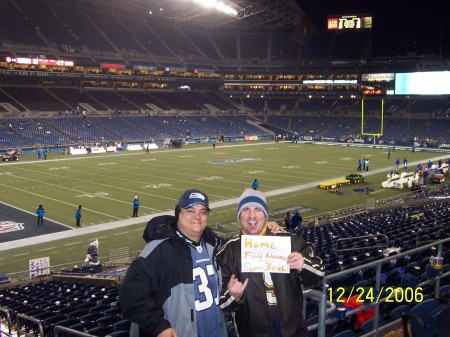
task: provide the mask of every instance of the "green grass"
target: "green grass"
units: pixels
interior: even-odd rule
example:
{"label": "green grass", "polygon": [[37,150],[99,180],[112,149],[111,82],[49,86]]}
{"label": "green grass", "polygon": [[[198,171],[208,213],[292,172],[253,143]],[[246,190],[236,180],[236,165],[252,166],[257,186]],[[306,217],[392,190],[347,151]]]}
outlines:
{"label": "green grass", "polygon": [[[0,273],[10,273],[27,270],[29,259],[48,256],[53,266],[65,263],[81,265],[90,239],[97,236],[100,242],[100,260],[105,261],[109,249],[129,246],[131,251],[140,251],[144,246],[142,231],[150,215],[173,210],[181,193],[187,188],[197,188],[208,194],[212,208],[209,224],[213,227],[220,223],[219,233],[226,236],[235,233],[239,227],[236,217],[236,200],[226,201],[237,198],[256,176],[260,184],[260,190],[268,194],[268,204],[272,219],[281,218],[286,210],[296,207],[311,208],[302,215],[307,218],[335,210],[364,204],[368,198],[385,199],[406,192],[392,189],[383,190],[379,187],[386,175],[394,167],[397,156],[402,161],[406,156],[414,170],[412,163],[438,157],[438,154],[397,150],[388,161],[386,149],[267,142],[263,143],[239,143],[216,147],[214,151],[210,145],[188,145],[181,149],[162,149],[153,151],[149,154],[138,152],[68,157],[63,155],[51,154],[47,161],[38,161],[35,156],[22,156],[19,162],[0,163],[0,201],[34,214],[38,204],[44,204],[47,218],[74,228],[75,222],[74,215],[77,205],[83,204],[83,216],[82,223],[85,227],[131,219],[133,198],[136,194],[141,202],[139,223],[125,227],[114,228],[112,223],[110,230],[38,244],[30,240],[30,246],[0,252]],[[317,183],[356,172],[356,162],[365,157],[370,159],[370,170],[365,183],[341,187],[346,195],[338,195],[317,188]],[[277,190],[311,183],[313,187],[279,194]],[[354,188],[369,186],[376,191],[369,195],[353,192]],[[370,175],[374,170],[382,169],[381,173]],[[225,202],[225,206],[219,207],[214,203]]]}

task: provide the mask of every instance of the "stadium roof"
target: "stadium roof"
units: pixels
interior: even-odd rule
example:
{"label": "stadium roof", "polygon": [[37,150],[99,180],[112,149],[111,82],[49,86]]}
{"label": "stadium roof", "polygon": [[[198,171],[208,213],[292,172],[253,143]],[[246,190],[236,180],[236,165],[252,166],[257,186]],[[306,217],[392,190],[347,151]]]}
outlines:
{"label": "stadium roof", "polygon": [[164,20],[168,23],[175,25],[186,23],[199,26],[203,28],[212,28],[227,25],[235,25],[241,27],[292,27],[301,23],[304,16],[303,12],[295,0],[221,0],[228,3],[237,10],[237,15],[233,16],[222,13],[210,8],[203,7],[192,0],[128,0],[125,2],[121,0],[78,0],[76,5],[84,7],[115,12],[122,11],[126,12],[132,9],[138,9],[144,15],[148,15],[157,20]]}

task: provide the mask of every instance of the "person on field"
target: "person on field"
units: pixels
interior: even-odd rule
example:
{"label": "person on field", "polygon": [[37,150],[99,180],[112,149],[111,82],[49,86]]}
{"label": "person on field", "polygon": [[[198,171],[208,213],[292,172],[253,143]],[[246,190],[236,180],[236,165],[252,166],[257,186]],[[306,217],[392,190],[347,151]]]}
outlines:
{"label": "person on field", "polygon": [[37,218],[37,226],[43,226],[44,222],[44,217],[45,211],[42,205],[41,203],[36,210]]}
{"label": "person on field", "polygon": [[140,203],[140,202],[137,196],[135,196],[133,200],[133,213],[132,217],[136,217],[140,216],[138,214]]}
{"label": "person on field", "polygon": [[76,220],[76,227],[80,227],[82,226],[81,223],[81,215],[82,205],[79,205],[76,211],[74,216]]}

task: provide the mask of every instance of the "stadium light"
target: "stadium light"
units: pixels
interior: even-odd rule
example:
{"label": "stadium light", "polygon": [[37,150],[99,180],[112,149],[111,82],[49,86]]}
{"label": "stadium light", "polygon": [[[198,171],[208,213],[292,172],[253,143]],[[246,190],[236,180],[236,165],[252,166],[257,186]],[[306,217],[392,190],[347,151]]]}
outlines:
{"label": "stadium light", "polygon": [[221,1],[213,0],[193,0],[193,2],[201,5],[208,8],[214,8],[219,11],[229,15],[236,16],[237,16],[238,12],[234,8],[227,4]]}

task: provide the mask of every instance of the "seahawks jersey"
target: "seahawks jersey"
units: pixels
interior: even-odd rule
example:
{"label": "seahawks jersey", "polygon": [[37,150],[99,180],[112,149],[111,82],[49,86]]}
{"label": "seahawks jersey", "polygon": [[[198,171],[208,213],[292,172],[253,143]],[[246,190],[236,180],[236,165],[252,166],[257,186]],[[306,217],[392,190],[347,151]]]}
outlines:
{"label": "seahawks jersey", "polygon": [[221,318],[221,314],[219,306],[219,297],[218,276],[216,271],[211,262],[205,243],[201,240],[201,244],[197,246],[190,244],[190,248],[193,265],[193,281],[195,296],[195,308],[197,316],[198,337],[222,337]]}

